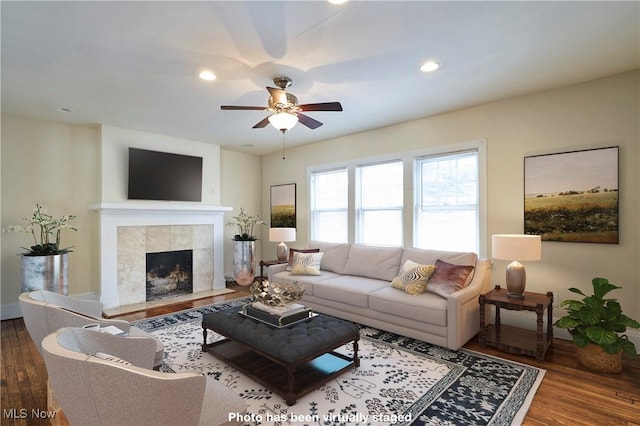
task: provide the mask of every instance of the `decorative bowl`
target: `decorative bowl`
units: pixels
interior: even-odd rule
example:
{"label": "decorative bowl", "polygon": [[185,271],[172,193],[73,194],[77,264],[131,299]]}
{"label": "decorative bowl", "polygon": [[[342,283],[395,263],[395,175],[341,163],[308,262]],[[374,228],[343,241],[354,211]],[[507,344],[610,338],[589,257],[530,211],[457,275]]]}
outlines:
{"label": "decorative bowl", "polygon": [[271,283],[266,280],[253,283],[250,290],[254,300],[269,306],[285,306],[298,301],[304,295],[304,288],[300,287],[297,282],[291,283]]}

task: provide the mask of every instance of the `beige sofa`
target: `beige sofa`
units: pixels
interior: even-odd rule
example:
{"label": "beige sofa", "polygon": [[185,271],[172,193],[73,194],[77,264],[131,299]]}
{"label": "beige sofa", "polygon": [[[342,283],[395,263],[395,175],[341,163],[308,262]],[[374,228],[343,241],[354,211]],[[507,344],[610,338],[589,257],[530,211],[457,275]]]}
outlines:
{"label": "beige sofa", "polygon": [[[311,242],[307,247],[319,249],[323,253],[320,268],[320,275],[299,275],[287,270],[287,263],[268,267],[268,278],[270,282],[296,282],[306,288],[302,302],[316,311],[456,350],[476,335],[479,330],[479,295],[488,292],[491,286],[490,273],[491,264],[489,259],[481,259],[474,253],[448,252],[410,248],[369,246],[354,244],[341,244],[318,242]],[[390,285],[391,281],[396,277],[407,260],[426,265],[433,265],[439,260],[455,265],[474,266],[463,288],[444,297],[429,291],[417,295],[409,294]]]}

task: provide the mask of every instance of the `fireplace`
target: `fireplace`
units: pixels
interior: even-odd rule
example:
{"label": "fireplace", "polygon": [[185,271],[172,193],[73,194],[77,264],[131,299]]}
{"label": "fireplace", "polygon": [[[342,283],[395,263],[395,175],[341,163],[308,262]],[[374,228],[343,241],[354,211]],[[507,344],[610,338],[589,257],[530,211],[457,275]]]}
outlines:
{"label": "fireplace", "polygon": [[185,294],[191,294],[193,291],[193,250],[180,250],[164,252],[146,253],[146,300],[147,302]]}
{"label": "fireplace", "polygon": [[232,208],[199,204],[173,203],[127,203],[100,203],[91,207],[100,213],[101,294],[99,299],[107,310],[120,309],[125,306],[135,306],[146,301],[146,253],[155,253],[186,250],[192,250],[192,295],[225,292],[223,246],[223,214]]}

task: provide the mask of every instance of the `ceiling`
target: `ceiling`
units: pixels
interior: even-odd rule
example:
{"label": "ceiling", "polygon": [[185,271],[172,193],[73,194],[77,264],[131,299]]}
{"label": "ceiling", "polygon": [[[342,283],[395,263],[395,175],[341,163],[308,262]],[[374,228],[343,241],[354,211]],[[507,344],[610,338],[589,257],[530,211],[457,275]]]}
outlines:
{"label": "ceiling", "polygon": [[[339,6],[324,1],[124,2],[1,2],[1,105],[4,112],[78,124],[104,124],[218,144],[229,149],[258,154],[278,151],[283,137],[274,127],[250,128],[269,114],[263,111],[220,111],[220,105],[245,105],[266,106],[273,77],[285,75],[294,79],[289,91],[297,96],[301,104],[340,101],[344,112],[310,112],[306,114],[325,123],[314,131],[299,124],[285,134],[287,146],[311,143],[532,92],[549,89],[640,68],[640,2],[519,2],[351,1]],[[440,70],[427,74],[418,69],[427,58],[441,62]],[[204,68],[215,72],[217,80],[206,82],[197,76]]]}

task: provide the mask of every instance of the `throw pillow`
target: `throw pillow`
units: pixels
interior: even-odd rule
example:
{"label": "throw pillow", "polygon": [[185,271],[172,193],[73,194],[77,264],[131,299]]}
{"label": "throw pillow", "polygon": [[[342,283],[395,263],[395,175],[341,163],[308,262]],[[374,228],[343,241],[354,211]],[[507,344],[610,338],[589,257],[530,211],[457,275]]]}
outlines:
{"label": "throw pillow", "polygon": [[286,270],[289,271],[293,270],[292,269],[293,259],[295,253],[316,253],[320,252],[320,248],[304,249],[297,249],[291,248],[290,247],[289,252],[288,262]]}
{"label": "throw pillow", "polygon": [[417,295],[423,293],[427,286],[427,280],[429,279],[436,269],[436,265],[422,265],[409,260],[407,260],[401,269],[398,276],[393,279],[391,283],[392,287],[402,290],[411,295]]}
{"label": "throw pillow", "polygon": [[438,259],[435,264],[436,268],[435,272],[428,281],[426,291],[431,292],[446,298],[449,295],[461,289],[467,284],[467,280],[469,276],[474,269],[474,266],[456,265],[451,264]]}
{"label": "throw pillow", "polygon": [[294,253],[291,273],[294,275],[321,275],[320,268],[321,262],[323,255],[322,251],[315,253]]}
{"label": "throw pillow", "polygon": [[101,352],[96,352],[94,355],[98,358],[105,360],[114,362],[119,363],[125,365],[130,365],[128,366],[134,365],[129,362],[125,360],[115,356]]}

